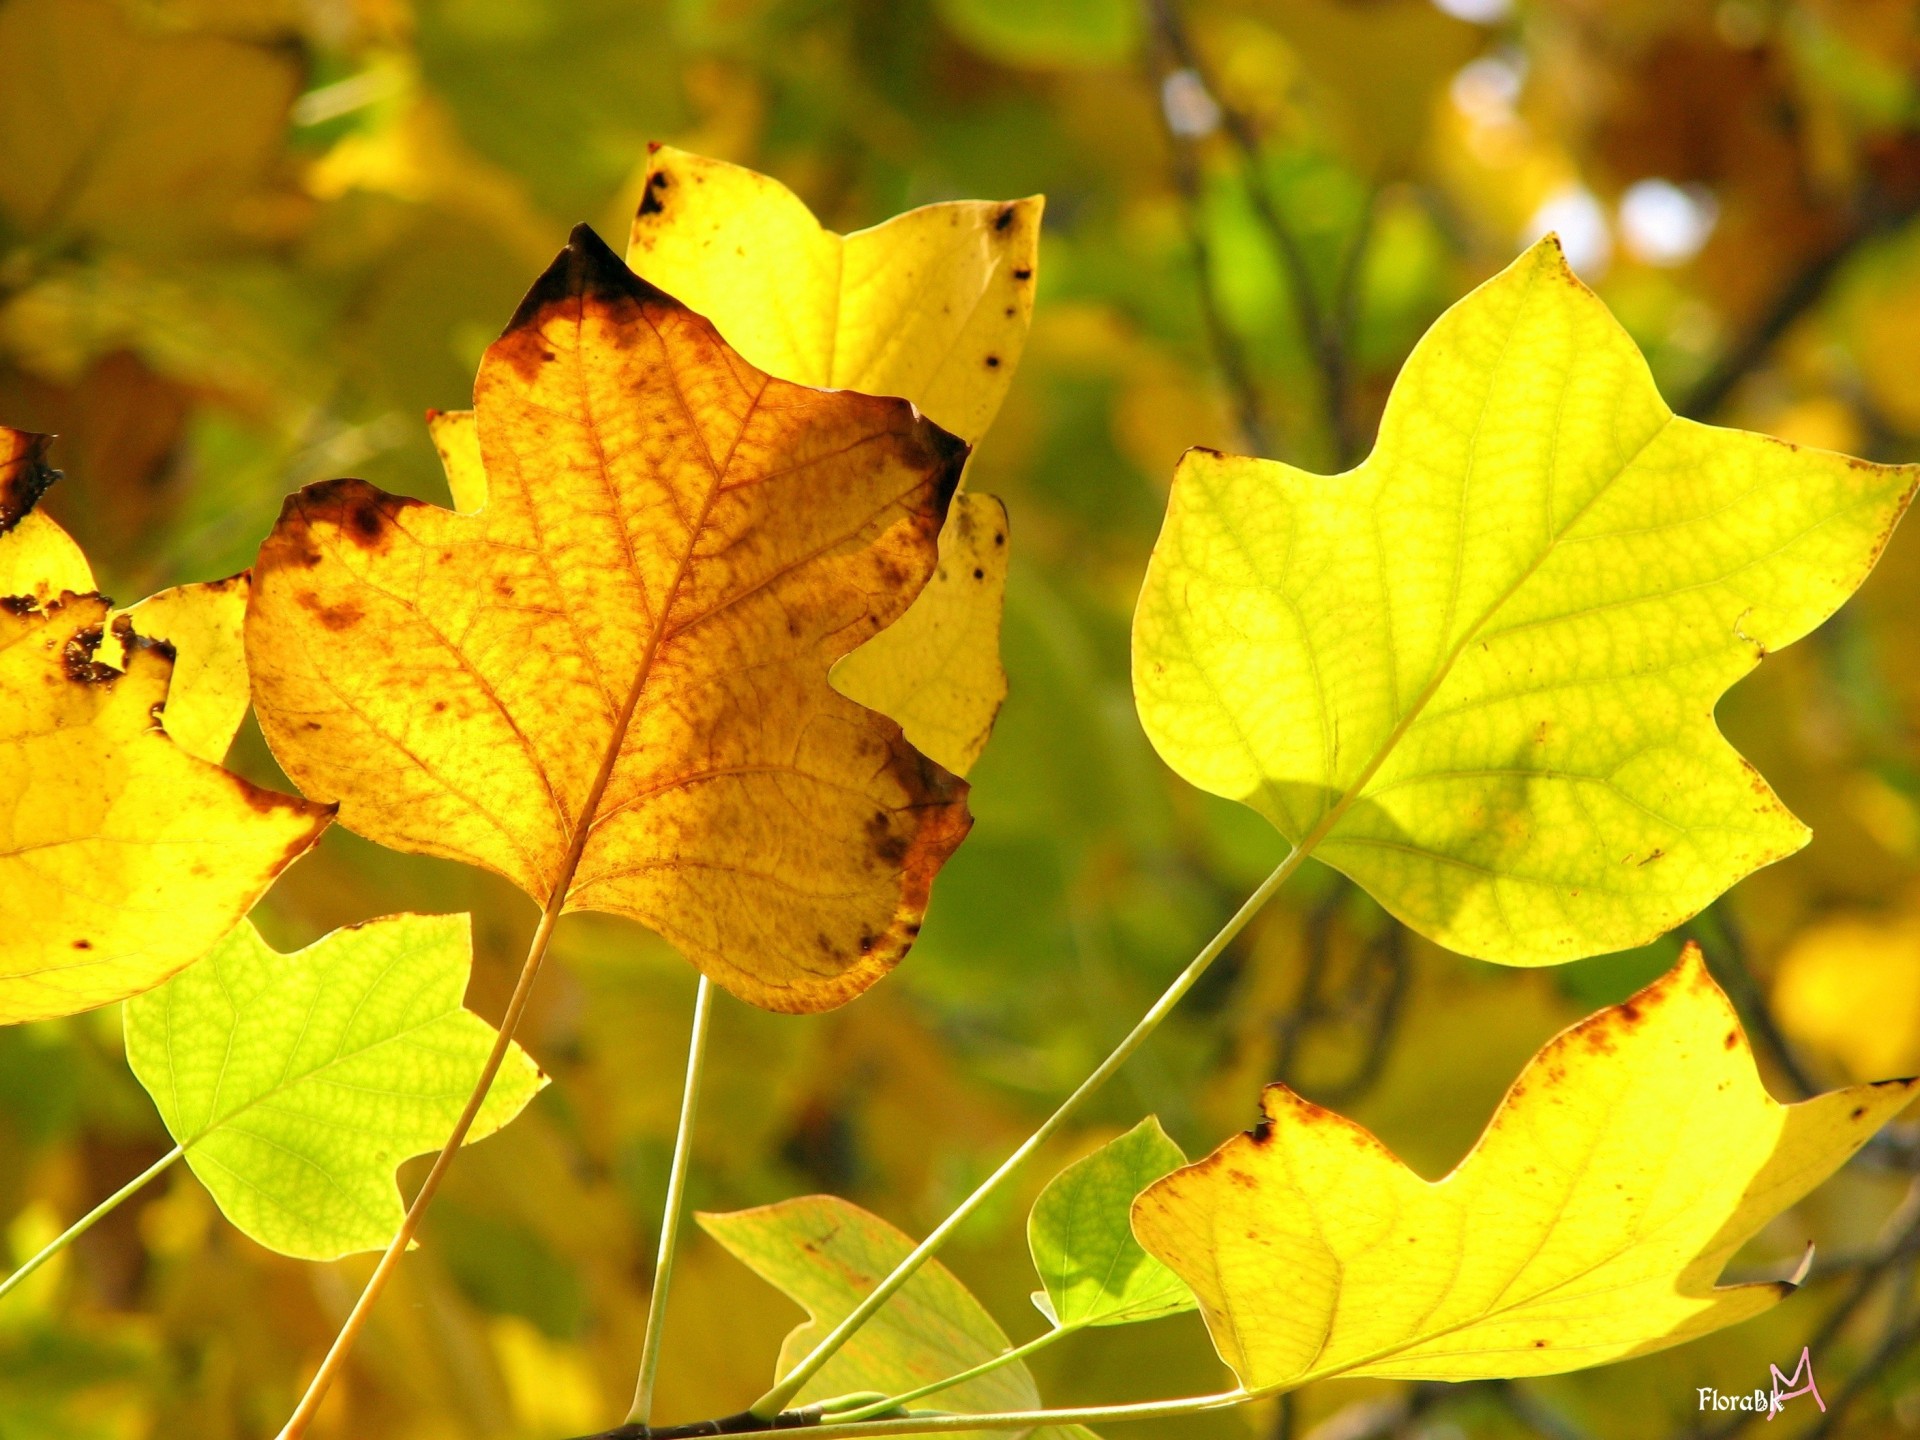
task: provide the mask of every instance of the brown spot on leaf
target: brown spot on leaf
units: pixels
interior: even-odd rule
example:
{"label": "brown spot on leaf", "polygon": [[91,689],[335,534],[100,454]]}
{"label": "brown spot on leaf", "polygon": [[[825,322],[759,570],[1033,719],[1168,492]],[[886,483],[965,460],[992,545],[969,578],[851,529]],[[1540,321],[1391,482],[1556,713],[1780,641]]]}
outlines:
{"label": "brown spot on leaf", "polygon": [[93,945],[91,941],[84,938],[73,940],[71,948],[82,951],[88,951],[92,949]]}
{"label": "brown spot on leaf", "polygon": [[1027,267],[1019,267],[1012,271],[1013,278],[1018,281],[1025,281],[1030,279],[1032,275],[1032,270]]}
{"label": "brown spot on leaf", "polygon": [[866,832],[872,852],[881,862],[889,867],[897,866],[905,857],[909,844],[907,836],[895,832],[892,823],[892,818],[886,811],[875,811],[866,824]]}
{"label": "brown spot on leaf", "polygon": [[996,354],[990,354],[985,357],[985,363],[988,368],[992,369],[996,369],[1001,365],[1000,357]]}
{"label": "brown spot on leaf", "polygon": [[1010,227],[1015,216],[1015,207],[1010,204],[1002,207],[995,217],[994,226],[996,231],[1005,231]]}
{"label": "brown spot on leaf", "polygon": [[664,207],[661,195],[671,184],[670,177],[664,172],[656,171],[649,177],[639,209],[639,215],[644,216],[661,213]]}
{"label": "brown spot on leaf", "polygon": [[1860,1119],[1868,1113],[1868,1107],[1864,1105],[1860,1105],[1853,1108],[1850,1113],[1850,1118],[1854,1120]]}
{"label": "brown spot on leaf", "polygon": [[45,492],[62,477],[62,473],[46,464],[44,458],[53,436],[0,428],[0,535],[9,532],[31,511]]}
{"label": "brown spot on leaf", "polygon": [[301,592],[298,597],[301,606],[315,615],[321,625],[331,631],[338,632],[347,630],[364,618],[364,612],[358,604],[350,600],[331,605],[326,604],[314,592]]}

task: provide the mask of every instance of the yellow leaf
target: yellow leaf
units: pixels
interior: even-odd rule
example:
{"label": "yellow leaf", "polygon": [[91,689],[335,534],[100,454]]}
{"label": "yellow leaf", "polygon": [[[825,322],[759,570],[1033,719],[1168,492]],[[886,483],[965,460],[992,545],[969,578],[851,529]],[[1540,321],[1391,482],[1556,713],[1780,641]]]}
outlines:
{"label": "yellow leaf", "polygon": [[1765,1092],[1734,1013],[1692,945],[1672,972],[1624,1003],[1590,1017],[1549,1042],[1511,1087],[1474,1150],[1442,1181],[1424,1181],[1363,1128],[1276,1085],[1266,1091],[1262,1126],[1148,1188],[1133,1207],[1136,1237],[1196,1291],[1217,1348],[1250,1390],[1278,1390],[1333,1375],[1452,1380],[1551,1374],[1659,1350],[1761,1313],[1794,1288],[1794,1281],[1716,1286],[1728,1259],[1769,1221],[1827,1177],[1909,1102],[1919,1081],[1885,1081],[1782,1107]]}
{"label": "yellow leaf", "polygon": [[[934,422],[975,443],[996,416],[1026,342],[1032,312],[1042,201],[952,202],[925,206],[845,237],[824,229],[798,197],[774,180],[737,166],[661,146],[654,151],[627,254],[636,271],[714,322],[732,346],[759,368],[796,383],[905,397]],[[954,505],[940,540],[941,569],[904,616],[835,669],[832,681],[840,692],[901,722],[912,743],[955,773],[965,774],[984,745],[1006,690],[998,642],[1006,570],[1005,515],[997,500],[967,497]]]}
{"label": "yellow leaf", "polygon": [[831,676],[836,690],[897,721],[914,745],[956,773],[965,774],[984,748],[1007,685],[998,647],[1006,578],[1008,523],[1005,508],[996,497],[962,492],[955,498],[938,544],[939,563],[925,590],[899,621],[836,664]]}
{"label": "yellow leaf", "polygon": [[85,594],[95,589],[91,569],[80,548],[55,521],[36,508],[40,497],[61,475],[44,461],[52,437],[0,426],[0,597],[27,597],[40,604],[66,593]]}
{"label": "yellow leaf", "polygon": [[487,503],[471,516],[384,494],[358,481],[331,481],[291,496],[256,565],[246,641],[261,726],[281,763],[308,794],[340,799],[343,823],[384,845],[485,865],[545,903],[617,913],[650,925],[734,994],[774,1010],[818,1011],[857,995],[901,958],[917,931],[934,873],[966,831],[965,786],[913,751],[894,724],[836,695],[825,682],[830,663],[897,616],[934,567],[934,541],[967,449],[899,401],[805,389],[758,373],[685,307],[638,279],[583,226],[485,357],[474,393]]}
{"label": "yellow leaf", "polygon": [[188,754],[153,723],[167,695],[173,664],[164,650],[133,638],[129,622],[118,622],[127,651],[124,673],[93,658],[110,617],[108,601],[84,594],[41,608],[0,606],[0,1024],[91,1009],[153,987],[204,954],[254,903],[286,865],[312,845],[331,817],[329,808],[269,792]]}
{"label": "yellow leaf", "polygon": [[189,754],[218,765],[224,758],[249,706],[249,684],[242,636],[251,578],[245,572],[222,580],[184,585],[157,593],[126,611],[137,635],[169,644],[176,654],[161,722],[167,733]]}
{"label": "yellow leaf", "polygon": [[1327,478],[1274,462],[1193,451],[1183,460],[1135,617],[1133,671],[1140,718],[1159,752],[1190,783],[1255,807],[1291,841],[1347,873],[1406,924],[1456,950],[1510,964],[1548,964],[1646,943],[1689,916],[1745,875],[1802,847],[1808,833],[1713,725],[1715,700],[1769,652],[1798,639],[1830,615],[1865,578],[1912,495],[1919,469],[1872,464],[1675,417],[1661,400],[1639,351],[1548,238],[1448,311],[1417,346],[1393,388],[1373,454],[1356,469]]}
{"label": "yellow leaf", "polygon": [[1883,918],[1842,917],[1820,922],[1798,936],[1780,960],[1772,990],[1773,1008],[1784,1031],[1797,1043],[1840,1062],[1851,1075],[1879,1075],[1920,1069],[1920,916],[1910,911]]}
{"label": "yellow leaf", "polygon": [[455,511],[473,515],[483,509],[487,498],[487,478],[481,455],[478,429],[474,411],[436,411],[428,411],[427,420],[431,437],[442,462]]}

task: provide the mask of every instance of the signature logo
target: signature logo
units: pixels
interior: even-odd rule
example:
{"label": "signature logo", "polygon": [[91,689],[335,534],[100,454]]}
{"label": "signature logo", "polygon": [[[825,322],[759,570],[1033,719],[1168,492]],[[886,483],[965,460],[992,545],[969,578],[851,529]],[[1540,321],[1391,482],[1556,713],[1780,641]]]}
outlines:
{"label": "signature logo", "polygon": [[1725,1394],[1712,1387],[1699,1387],[1699,1410],[1766,1412],[1769,1421],[1777,1417],[1788,1400],[1810,1395],[1824,1414],[1826,1407],[1815,1380],[1809,1347],[1804,1347],[1791,1375],[1784,1374],[1778,1366],[1770,1364],[1770,1388],[1735,1394]]}

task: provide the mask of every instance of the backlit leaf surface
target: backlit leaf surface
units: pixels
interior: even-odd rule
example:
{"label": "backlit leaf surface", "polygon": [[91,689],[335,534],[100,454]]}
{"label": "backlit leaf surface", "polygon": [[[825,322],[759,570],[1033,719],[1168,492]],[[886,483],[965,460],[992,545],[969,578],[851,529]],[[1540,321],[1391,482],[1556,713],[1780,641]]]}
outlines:
{"label": "backlit leaf surface", "polygon": [[204,954],[253,904],[285,866],[311,846],[330,819],[330,808],[267,791],[190,754],[158,725],[174,666],[166,650],[127,634],[111,637],[125,648],[124,669],[93,659],[111,615],[108,601],[89,593],[37,608],[0,607],[0,1024],[43,1018],[100,1006],[152,987]]}
{"label": "backlit leaf surface", "polygon": [[64,591],[82,595],[95,589],[91,568],[79,547],[54,520],[36,507],[41,496],[60,476],[45,459],[52,437],[0,426],[0,597],[27,597],[41,603],[58,598]]}
{"label": "backlit leaf surface", "polygon": [[[744,168],[662,146],[651,154],[644,198],[633,226],[627,258],[637,272],[708,318],[752,364],[795,383],[904,397],[936,423],[973,444],[980,439],[999,410],[1025,345],[1032,314],[1042,200],[946,202],[922,207],[845,237],[823,228],[801,200],[778,182]],[[837,664],[832,681],[841,692],[899,721],[916,747],[962,775],[980,754],[1007,688],[998,645],[1007,561],[1007,520],[999,500],[965,493],[956,497],[940,539],[940,566],[902,619]]]}
{"label": "backlit leaf surface", "polygon": [[1355,470],[1327,478],[1274,462],[1193,451],[1182,461],[1135,619],[1134,678],[1140,717],[1162,757],[1192,784],[1255,807],[1294,842],[1348,873],[1407,924],[1459,951],[1512,964],[1546,964],[1644,943],[1691,915],[1744,875],[1801,847],[1808,833],[1713,725],[1714,702],[1769,651],[1798,639],[1833,612],[1868,573],[1915,487],[1915,468],[1881,466],[1675,417],[1661,400],[1638,350],[1548,238],[1449,310],[1418,345],[1396,382],[1373,454]]}
{"label": "backlit leaf surface", "polygon": [[[404,1214],[394,1170],[405,1158],[439,1149],[450,1133],[495,1039],[493,1028],[462,1005],[471,964],[468,916],[396,915],[337,931],[291,956],[275,953],[245,921],[197,965],[126,1006],[124,1017],[128,1059],[196,1173],[231,1221],[258,1242],[289,1255],[323,1260],[388,1244]],[[514,1045],[469,1134],[469,1144],[510,1122],[546,1082],[531,1059]]]}
{"label": "backlit leaf surface", "polygon": [[1734,1013],[1692,945],[1673,971],[1623,1004],[1600,1012],[1551,1040],[1515,1081],[1475,1148],[1445,1179],[1430,1183],[1406,1167],[1365,1129],[1274,1084],[1266,1090],[1262,1126],[1150,1187],[1133,1206],[1139,1241],[1193,1287],[1221,1355],[1249,1388],[1282,1387],[1333,1374],[1452,1380],[1559,1373],[1662,1349],[1761,1313],[1794,1288],[1791,1282],[1715,1285],[1730,1257],[1768,1222],[1831,1174],[1913,1098],[1916,1081],[1885,1081],[1782,1107],[1766,1093]]}
{"label": "backlit leaf surface", "polygon": [[755,371],[703,319],[636,277],[583,226],[485,357],[476,387],[476,433],[487,480],[484,506],[469,515],[385,494],[357,481],[331,481],[291,496],[256,565],[246,644],[263,729],[280,762],[308,794],[339,799],[344,823],[382,844],[466,861],[500,871],[544,904],[563,886],[566,907],[618,913],[650,925],[734,994],[778,1011],[819,1011],[852,998],[897,962],[917,932],[934,873],[966,831],[963,784],[913,750],[895,724],[837,695],[825,681],[830,663],[900,614],[934,566],[934,542],[967,449],[899,401],[805,389]]}
{"label": "backlit leaf surface", "polygon": [[1152,1117],[1056,1174],[1039,1196],[1028,1219],[1029,1248],[1045,1289],[1034,1301],[1059,1329],[1131,1323],[1195,1308],[1195,1298],[1184,1282],[1141,1248],[1131,1230],[1131,1204],[1151,1183],[1186,1163],[1186,1157]]}
{"label": "backlit leaf surface", "polygon": [[[808,1311],[811,1319],[788,1334],[780,1355],[776,1375],[784,1375],[913,1249],[914,1241],[887,1222],[838,1197],[817,1195],[735,1213],[698,1215],[702,1228],[743,1263]],[[937,1260],[930,1261],[807,1383],[796,1403],[860,1391],[900,1394],[969,1369],[1011,1348],[1003,1331],[966,1288]],[[928,1398],[923,1405],[940,1410],[983,1413],[1029,1410],[1040,1403],[1034,1382],[1023,1363],[1015,1362]],[[995,1432],[960,1432],[975,1440]]]}

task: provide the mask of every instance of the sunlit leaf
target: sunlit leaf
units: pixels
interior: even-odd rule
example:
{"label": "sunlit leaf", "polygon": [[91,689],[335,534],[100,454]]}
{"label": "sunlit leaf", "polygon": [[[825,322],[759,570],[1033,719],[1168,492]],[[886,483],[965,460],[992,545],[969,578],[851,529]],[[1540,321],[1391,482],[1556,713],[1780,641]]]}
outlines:
{"label": "sunlit leaf", "polygon": [[617,912],[651,926],[733,993],[774,1010],[811,1011],[849,1000],[899,961],[918,930],[934,873],[965,832],[964,785],[912,750],[893,723],[836,695],[825,681],[830,663],[900,614],[934,566],[934,540],[967,448],[896,401],[806,389],[764,376],[734,354],[706,322],[636,277],[583,226],[486,357],[476,386],[477,434],[488,480],[485,507],[471,516],[386,494],[358,481],[326,482],[291,496],[256,565],[246,642],[262,727],[279,761],[308,794],[339,799],[344,824],[385,845],[491,867],[546,904],[562,886],[567,908]]}
{"label": "sunlit leaf", "polygon": [[1133,1207],[1138,1239],[1194,1287],[1218,1350],[1249,1388],[1281,1387],[1332,1374],[1454,1380],[1559,1373],[1664,1348],[1761,1313],[1794,1288],[1794,1281],[1715,1286],[1730,1257],[1773,1218],[1826,1178],[1910,1101],[1919,1081],[1884,1081],[1781,1107],[1765,1091],[1733,1011],[1692,946],[1673,971],[1623,1004],[1597,1013],[1548,1043],[1516,1080],[1473,1151],[1443,1181],[1426,1182],[1363,1128],[1274,1084],[1265,1093],[1263,1125],[1150,1188]]}
{"label": "sunlit leaf", "polygon": [[[776,1373],[783,1376],[913,1248],[913,1241],[887,1222],[838,1197],[818,1195],[728,1214],[700,1214],[698,1223],[727,1250],[806,1310],[812,1318],[787,1335]],[[965,1371],[1011,1348],[1003,1331],[966,1288],[937,1260],[928,1262],[873,1319],[860,1329],[801,1391],[798,1403],[854,1392],[900,1394]],[[925,1406],[960,1413],[1028,1410],[1038,1406],[1037,1390],[1025,1365],[1017,1361],[926,1399]],[[960,1432],[976,1440],[992,1432]]]}
{"label": "sunlit leaf", "polygon": [[[930,419],[969,442],[979,441],[999,409],[1023,351],[1032,315],[1042,201],[949,202],[922,207],[845,237],[823,228],[801,200],[778,182],[750,170],[665,147],[654,149],[627,256],[637,272],[709,319],[744,357],[767,372],[796,383],[905,397]],[[836,667],[832,681],[840,692],[897,720],[918,749],[962,775],[980,754],[1007,688],[998,650],[1007,556],[1005,511],[993,497],[963,494],[955,500],[940,539],[940,569],[905,615]]]}
{"label": "sunlit leaf", "polygon": [[94,660],[111,612],[103,597],[84,594],[38,609],[0,608],[0,1024],[64,1014],[108,1003],[149,988],[199,957],[247,911],[285,866],[311,846],[331,816],[327,807],[266,791],[187,753],[154,723],[166,699],[173,663],[166,651],[123,630],[115,639],[127,647],[124,670]]}
{"label": "sunlit leaf", "polygon": [[[493,1028],[462,1006],[472,960],[467,916],[396,915],[337,932],[290,956],[269,949],[249,921],[238,926],[200,963],[124,1007],[127,1057],[193,1169],[230,1220],[253,1239],[285,1254],[320,1260],[387,1245],[403,1217],[395,1167],[412,1155],[437,1150],[450,1134],[495,1039]],[[517,1115],[546,1081],[516,1044],[487,1096],[468,1141],[490,1135]]]}
{"label": "sunlit leaf", "polygon": [[67,593],[84,594],[95,589],[91,568],[79,547],[58,524],[36,507],[42,495],[60,476],[45,460],[52,437],[0,426],[0,596],[29,598],[41,604]]}
{"label": "sunlit leaf", "polygon": [[243,631],[250,577],[244,573],[223,580],[185,585],[160,592],[125,611],[138,635],[168,644],[174,652],[174,666],[160,723],[186,753],[217,764],[223,759],[249,707],[249,687],[244,650]]}
{"label": "sunlit leaf", "polygon": [[1028,1220],[1029,1249],[1046,1289],[1034,1296],[1035,1303],[1057,1328],[1126,1324],[1192,1309],[1196,1302],[1186,1283],[1141,1249],[1131,1230],[1132,1201],[1153,1182],[1186,1163],[1186,1157],[1151,1116],[1131,1130],[1059,1172],[1037,1198]]}
{"label": "sunlit leaf", "polygon": [[1406,923],[1457,950],[1511,964],[1545,964],[1644,943],[1689,916],[1746,874],[1801,847],[1807,832],[1713,726],[1714,701],[1763,657],[1826,619],[1865,577],[1914,490],[1914,468],[1880,466],[1674,417],[1661,401],[1638,351],[1548,239],[1452,308],[1417,347],[1394,388],[1373,456],[1351,472],[1324,478],[1272,462],[1194,451],[1182,462],[1135,620],[1134,677],[1141,718],[1164,759],[1193,784],[1255,807],[1287,836],[1349,874]]}

